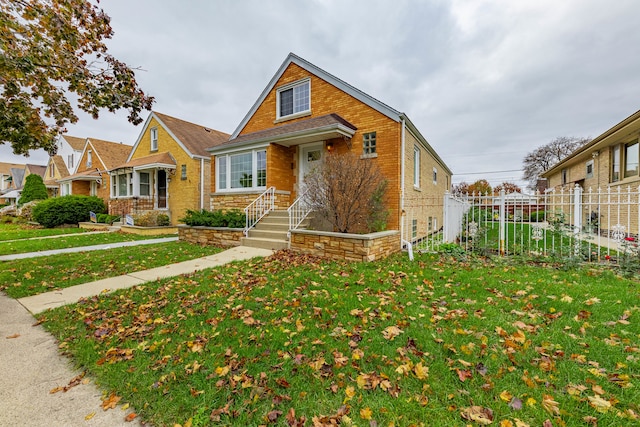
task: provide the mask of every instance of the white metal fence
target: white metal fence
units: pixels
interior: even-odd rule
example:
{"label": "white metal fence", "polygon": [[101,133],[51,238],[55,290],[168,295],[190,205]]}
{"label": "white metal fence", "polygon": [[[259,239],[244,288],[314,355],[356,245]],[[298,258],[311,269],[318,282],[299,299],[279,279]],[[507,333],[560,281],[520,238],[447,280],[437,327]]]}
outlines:
{"label": "white metal fence", "polygon": [[[638,229],[640,222],[640,188],[620,187],[593,190],[576,187],[533,194],[512,193],[508,194],[446,194],[437,208],[442,212],[442,227],[425,237],[409,239],[417,249],[429,250],[446,243],[456,243],[465,249],[505,255],[515,254],[534,255],[551,255],[563,257],[579,257],[584,260],[594,261],[611,259],[630,252],[638,253]],[[412,218],[406,218],[408,223],[417,222]],[[420,215],[418,208],[411,215]]]}

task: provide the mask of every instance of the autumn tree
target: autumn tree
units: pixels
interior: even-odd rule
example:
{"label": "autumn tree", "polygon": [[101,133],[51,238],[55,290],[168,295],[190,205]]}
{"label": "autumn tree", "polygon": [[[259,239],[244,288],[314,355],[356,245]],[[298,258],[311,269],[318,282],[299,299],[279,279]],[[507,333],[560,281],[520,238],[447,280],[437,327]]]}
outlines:
{"label": "autumn tree", "polygon": [[96,5],[86,0],[0,0],[0,143],[10,143],[15,154],[27,156],[30,150],[43,148],[51,154],[55,153],[55,137],[64,131],[67,124],[79,121],[70,100],[76,99],[78,108],[97,118],[101,109],[113,112],[119,109],[128,109],[128,121],[134,124],[142,123],[141,110],[151,110],[153,99],[138,88],[133,70],[108,53],[104,40],[112,37],[113,31],[110,25],[110,18]]}
{"label": "autumn tree", "polygon": [[523,160],[523,179],[529,182],[529,188],[536,188],[537,181],[542,173],[571,154],[574,151],[591,141],[591,138],[565,137],[558,137],[550,142],[540,147],[527,154]]}
{"label": "autumn tree", "polygon": [[492,188],[488,181],[484,179],[480,179],[471,184],[468,189],[471,194],[475,193],[476,194],[491,194],[492,192]]}
{"label": "autumn tree", "polygon": [[321,166],[316,168],[305,177],[304,182],[307,189],[307,199],[315,215],[327,221],[335,231],[346,233],[358,233],[384,230],[389,213],[383,204],[383,199],[387,183],[378,167],[369,159],[361,159],[353,153],[336,154],[327,155],[323,160]]}
{"label": "autumn tree", "polygon": [[463,181],[459,183],[452,185],[451,190],[451,194],[456,195],[464,195],[469,194],[469,184]]}
{"label": "autumn tree", "polygon": [[494,194],[498,194],[503,190],[504,190],[506,194],[515,193],[521,193],[522,191],[520,187],[517,184],[506,181],[502,183],[493,188],[493,190]]}

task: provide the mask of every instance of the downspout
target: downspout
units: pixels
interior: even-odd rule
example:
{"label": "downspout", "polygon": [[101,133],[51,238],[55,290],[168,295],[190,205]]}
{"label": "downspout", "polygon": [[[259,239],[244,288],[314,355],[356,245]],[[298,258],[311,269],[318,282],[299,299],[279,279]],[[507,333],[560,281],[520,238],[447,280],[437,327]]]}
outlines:
{"label": "downspout", "polygon": [[399,215],[400,222],[401,244],[401,250],[402,248],[402,242],[404,238],[404,211],[405,205],[404,201],[405,193],[405,133],[405,127],[406,127],[404,118],[401,117],[401,157],[400,155],[401,163],[401,177],[400,200],[400,217]]}
{"label": "downspout", "polygon": [[200,209],[203,210],[204,208],[204,158],[201,158],[200,185],[200,193],[201,191],[200,198]]}

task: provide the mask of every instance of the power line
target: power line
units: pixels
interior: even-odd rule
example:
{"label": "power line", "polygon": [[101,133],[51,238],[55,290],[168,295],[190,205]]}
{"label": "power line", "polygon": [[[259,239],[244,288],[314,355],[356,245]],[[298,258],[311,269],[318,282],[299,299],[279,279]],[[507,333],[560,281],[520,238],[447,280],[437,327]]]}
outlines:
{"label": "power line", "polygon": [[510,170],[493,171],[483,172],[478,172],[460,173],[456,173],[452,175],[458,175],[471,175],[492,174],[500,173],[515,172],[522,172],[525,170],[523,169],[514,169]]}

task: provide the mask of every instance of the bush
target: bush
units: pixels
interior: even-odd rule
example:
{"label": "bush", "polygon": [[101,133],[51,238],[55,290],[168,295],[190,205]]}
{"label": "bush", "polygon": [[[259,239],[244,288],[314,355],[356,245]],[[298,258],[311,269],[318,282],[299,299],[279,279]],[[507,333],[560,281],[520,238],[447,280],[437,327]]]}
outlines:
{"label": "bush", "polygon": [[68,195],[45,200],[37,204],[32,211],[33,219],[45,227],[50,228],[65,224],[77,224],[81,222],[89,221],[90,217],[89,212],[94,211],[96,214],[105,212],[105,205],[102,199],[95,196]]}
{"label": "bush", "polygon": [[535,211],[537,212],[532,212],[530,215],[529,221],[532,222],[543,222],[545,219],[545,212],[543,211]]}
{"label": "bush", "polygon": [[96,215],[96,217],[97,223],[112,224],[120,219],[120,216],[116,215],[110,215],[105,213],[101,213]]}
{"label": "bush", "polygon": [[149,211],[145,213],[137,215],[133,215],[134,223],[135,226],[147,227],[168,226],[170,225],[170,219],[168,215],[155,211]]}
{"label": "bush", "polygon": [[34,200],[44,200],[48,198],[48,195],[46,187],[43,181],[42,177],[36,174],[29,174],[25,179],[24,187],[22,191],[19,199],[18,204],[21,205],[25,204]]}
{"label": "bush", "polygon": [[222,210],[211,211],[201,210],[202,211],[187,210],[186,216],[179,220],[187,225],[192,226],[222,227],[229,228],[244,228],[246,224],[246,218],[245,213],[237,209],[227,211],[223,212]]}

